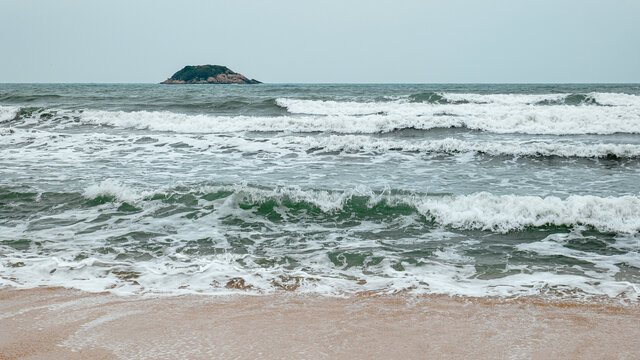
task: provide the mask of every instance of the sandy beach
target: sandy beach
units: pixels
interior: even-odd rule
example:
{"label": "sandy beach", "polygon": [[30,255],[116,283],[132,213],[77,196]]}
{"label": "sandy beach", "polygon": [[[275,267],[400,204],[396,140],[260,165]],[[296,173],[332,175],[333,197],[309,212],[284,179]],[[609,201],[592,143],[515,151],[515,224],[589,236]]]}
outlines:
{"label": "sandy beach", "polygon": [[553,303],[537,299],[513,300],[454,298],[447,297],[359,296],[348,298],[334,298],[288,294],[257,296],[240,295],[228,296],[121,297],[104,293],[96,294],[58,288],[43,288],[27,290],[0,289],[0,359],[213,359],[276,359],[358,359],[379,358],[402,359],[437,358],[467,359],[484,358],[519,359],[633,359],[640,353],[639,309],[637,305]]}

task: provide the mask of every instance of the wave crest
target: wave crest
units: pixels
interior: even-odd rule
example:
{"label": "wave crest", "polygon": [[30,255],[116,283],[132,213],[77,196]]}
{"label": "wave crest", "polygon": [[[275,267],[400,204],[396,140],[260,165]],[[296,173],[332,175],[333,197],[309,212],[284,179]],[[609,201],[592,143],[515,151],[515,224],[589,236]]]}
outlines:
{"label": "wave crest", "polygon": [[198,190],[201,195],[216,194],[215,199],[224,198],[241,207],[257,207],[271,202],[287,209],[298,209],[302,205],[306,204],[315,208],[323,213],[346,213],[360,217],[364,216],[410,212],[414,211],[441,225],[459,229],[496,231],[502,233],[552,225],[557,226],[589,226],[601,231],[610,231],[624,233],[637,233],[640,229],[640,199],[636,196],[604,197],[581,195],[573,195],[564,199],[552,196],[497,195],[485,192],[463,195],[425,195],[387,190],[382,192],[377,192],[365,187],[344,191],[306,190],[295,187],[279,187],[272,189],[259,188],[247,185],[205,187]]}
{"label": "wave crest", "polygon": [[87,187],[83,193],[83,195],[86,199],[93,200],[97,198],[104,197],[126,202],[135,202],[143,198],[144,194],[139,193],[130,187],[126,186],[116,180],[108,179],[97,184]]}
{"label": "wave crest", "polygon": [[283,138],[282,143],[289,142],[302,144],[309,151],[384,153],[395,151],[452,154],[461,153],[476,153],[494,156],[526,156],[530,157],[549,156],[591,158],[633,158],[640,157],[640,145],[624,144],[587,144],[575,142],[564,142],[556,141],[552,142],[536,141],[509,141],[491,142],[487,141],[477,142],[448,138],[437,140],[414,141],[379,139],[358,135],[333,135],[326,137],[301,137]]}
{"label": "wave crest", "polygon": [[345,217],[374,218],[381,215],[395,216],[415,212],[440,225],[460,229],[493,231],[502,233],[546,226],[589,226],[600,231],[608,231],[633,234],[640,231],[640,198],[636,196],[606,197],[583,195],[573,195],[563,199],[555,196],[499,195],[483,192],[466,195],[430,195],[394,190],[376,191],[364,186],[343,191],[306,189],[295,187],[264,188],[246,184],[200,186],[186,191],[169,190],[150,192],[138,192],[113,180],[106,180],[96,185],[89,186],[82,195],[90,200],[102,196],[108,196],[123,202],[134,202],[144,207],[142,203],[167,200],[174,204],[180,197],[192,204],[195,199],[201,199],[202,205],[212,201],[225,203],[227,208],[245,209],[280,206],[284,211],[290,211],[293,218],[303,209],[310,210],[305,216],[316,214],[321,216],[341,214]]}
{"label": "wave crest", "polygon": [[569,93],[547,94],[482,94],[468,93],[426,92],[410,95],[409,100],[416,102],[422,102],[438,104],[464,104],[468,103],[481,104],[522,105],[593,105],[616,106],[640,106],[640,96],[632,94],[620,93],[593,92],[587,93]]}
{"label": "wave crest", "polygon": [[[589,134],[640,133],[640,108],[633,110],[606,111],[600,110],[595,111],[577,107],[564,107],[560,109],[550,109],[546,107],[520,109],[516,108],[477,109],[473,108],[446,108],[432,109],[428,112],[416,111],[404,109],[398,103],[392,106],[401,108],[399,112],[395,109],[356,103],[353,107],[342,104],[334,110],[323,110],[327,115],[314,115],[271,117],[188,115],[168,112],[152,112],[144,111],[132,112],[86,111],[78,115],[81,122],[96,125],[107,125],[116,127],[192,133],[218,133],[247,131],[264,132],[327,132],[353,134],[385,133],[405,129],[428,130],[438,128],[462,128],[499,133],[551,134],[556,135],[579,134]],[[311,108],[325,105],[316,103]],[[322,112],[310,110],[307,112]],[[462,107],[466,105],[454,105]]]}
{"label": "wave crest", "polygon": [[0,122],[8,121],[14,119],[18,113],[20,109],[19,107],[11,106],[0,106]]}

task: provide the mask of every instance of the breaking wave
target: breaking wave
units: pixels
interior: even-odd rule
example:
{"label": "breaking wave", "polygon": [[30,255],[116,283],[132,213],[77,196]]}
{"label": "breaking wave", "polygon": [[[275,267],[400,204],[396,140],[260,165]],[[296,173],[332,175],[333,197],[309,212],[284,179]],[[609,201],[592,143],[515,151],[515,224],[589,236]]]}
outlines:
{"label": "breaking wave", "polygon": [[[640,97],[636,95],[609,93],[569,94],[485,94],[425,93],[423,101],[416,101],[421,97],[410,96],[410,101],[403,99],[370,102],[292,99],[288,98],[268,99],[255,104],[241,101],[231,100],[217,105],[222,112],[217,115],[203,114],[186,114],[167,111],[133,111],[69,110],[0,106],[0,121],[7,121],[15,118],[57,121],[72,125],[76,123],[164,131],[192,133],[214,133],[251,131],[258,132],[326,132],[352,134],[384,133],[405,129],[429,130],[439,128],[461,128],[498,133],[548,134],[554,135],[589,134],[640,133]],[[268,109],[261,113],[244,115],[239,109],[247,106]],[[607,106],[580,106],[588,104],[598,104]],[[225,111],[232,111],[230,115],[225,115]]]}
{"label": "breaking wave", "polygon": [[421,102],[437,104],[465,104],[469,103],[480,104],[492,104],[513,105],[517,104],[540,105],[590,105],[613,106],[640,106],[640,96],[631,94],[619,93],[592,92],[588,93],[569,93],[547,94],[487,94],[432,92],[423,93],[413,94],[409,96],[410,101],[415,102]]}
{"label": "breaking wave", "polygon": [[[322,132],[345,133],[383,133],[405,129],[466,128],[474,130],[505,133],[550,134],[556,135],[579,134],[589,134],[640,133],[640,107],[634,110],[624,109],[613,111],[604,108],[558,107],[515,108],[507,107],[479,109],[474,105],[466,109],[459,109],[470,105],[457,105],[452,109],[436,108],[425,111],[415,111],[404,108],[411,105],[394,104],[390,105],[382,104],[378,106],[361,103],[346,104],[342,103],[315,102],[303,112],[325,112],[322,114],[270,117],[189,115],[167,112],[156,112],[140,111],[136,112],[86,111],[79,115],[81,121],[88,124],[164,131],[201,133],[250,131],[261,132]],[[322,111],[310,110],[322,107]]]}
{"label": "breaking wave", "polygon": [[592,158],[633,158],[640,157],[640,145],[600,143],[596,144],[588,144],[576,142],[565,142],[557,141],[553,142],[535,141],[501,141],[497,142],[483,141],[469,141],[452,138],[447,138],[439,140],[411,141],[395,139],[376,139],[368,136],[352,135],[333,135],[326,137],[301,137],[283,138],[283,141],[305,145],[306,151],[313,151],[383,153],[396,151],[453,154],[458,153],[477,153],[495,156],[527,156],[531,157],[548,156]]}
{"label": "breaking wave", "polygon": [[20,109],[19,107],[11,106],[0,106],[0,122],[2,122],[14,119]]}
{"label": "breaking wave", "polygon": [[[640,229],[640,198],[636,196],[606,197],[573,195],[563,199],[553,196],[496,195],[485,192],[463,195],[429,195],[390,190],[379,192],[366,188],[357,188],[345,191],[316,190],[293,187],[262,188],[244,184],[215,186],[202,186],[188,191],[190,202],[194,197],[204,199],[226,199],[227,203],[242,208],[261,207],[266,204],[270,207],[281,206],[290,210],[298,210],[305,207],[313,213],[317,211],[326,214],[341,214],[347,217],[351,216],[364,217],[381,213],[406,212],[415,212],[438,224],[459,229],[475,229],[501,232],[516,231],[531,227],[556,226],[589,226],[601,231],[610,231],[624,233],[637,233]],[[89,199],[109,195],[118,200],[135,202],[139,198],[148,201],[174,197],[173,193],[160,192],[139,194],[119,183],[110,180],[87,188],[83,196]]]}

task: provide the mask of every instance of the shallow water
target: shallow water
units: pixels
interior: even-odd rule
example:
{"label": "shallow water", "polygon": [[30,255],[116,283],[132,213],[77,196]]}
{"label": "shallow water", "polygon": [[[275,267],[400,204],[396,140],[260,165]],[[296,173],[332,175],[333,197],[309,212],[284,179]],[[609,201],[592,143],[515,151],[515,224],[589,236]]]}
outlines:
{"label": "shallow water", "polygon": [[434,358],[477,359],[498,358],[523,359],[633,359],[640,350],[638,341],[640,314],[637,305],[588,304],[530,298],[515,300],[479,298],[456,298],[441,296],[354,296],[347,298],[292,294],[288,292],[263,296],[119,296],[102,293],[89,293],[56,288],[39,288],[26,290],[0,289],[0,352],[4,358],[121,359],[187,358],[192,359],[233,358],[292,358],[301,357],[319,359],[422,359],[427,354]]}
{"label": "shallow water", "polygon": [[248,86],[78,85],[68,84],[16,85],[0,84],[0,284],[22,287],[61,286],[120,293],[206,293],[294,291],[345,295],[365,291],[487,296],[494,295],[601,296],[637,300],[640,289],[640,85],[264,85]]}

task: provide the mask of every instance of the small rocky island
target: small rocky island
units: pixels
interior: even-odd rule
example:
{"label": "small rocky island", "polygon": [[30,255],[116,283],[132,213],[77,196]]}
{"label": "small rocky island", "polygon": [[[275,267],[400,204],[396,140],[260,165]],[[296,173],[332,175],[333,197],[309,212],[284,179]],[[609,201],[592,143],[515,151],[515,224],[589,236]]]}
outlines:
{"label": "small rocky island", "polygon": [[253,79],[249,79],[243,75],[235,72],[225,66],[217,65],[198,65],[194,66],[186,66],[167,79],[160,84],[260,84],[260,81]]}

